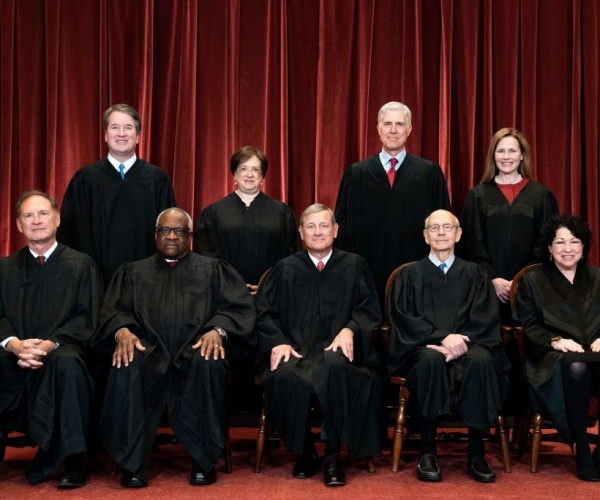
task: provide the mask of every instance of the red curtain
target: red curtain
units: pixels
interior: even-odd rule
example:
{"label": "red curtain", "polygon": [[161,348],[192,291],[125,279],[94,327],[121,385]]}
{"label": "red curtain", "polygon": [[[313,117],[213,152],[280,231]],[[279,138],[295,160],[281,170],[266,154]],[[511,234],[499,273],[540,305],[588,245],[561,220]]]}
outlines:
{"label": "red curtain", "polygon": [[[512,125],[524,131],[533,148],[535,177],[556,192],[561,209],[584,216],[599,233],[598,201],[600,4],[595,0],[221,0],[0,0],[0,257],[22,246],[14,221],[13,204],[21,191],[39,187],[61,200],[68,181],[78,168],[106,154],[101,118],[110,103],[127,102],[139,109],[144,123],[138,154],[170,172],[179,205],[197,217],[202,209],[233,189],[227,161],[235,149],[248,143],[264,149],[271,164],[264,188],[269,195],[291,203],[297,214],[315,200],[333,206],[344,166],[380,150],[376,129],[377,110],[385,101],[400,100],[413,110],[413,131],[407,147],[411,152],[440,162],[446,175],[455,212],[459,214],[466,192],[479,181],[489,140],[496,129]],[[597,263],[597,247],[591,261]]]}

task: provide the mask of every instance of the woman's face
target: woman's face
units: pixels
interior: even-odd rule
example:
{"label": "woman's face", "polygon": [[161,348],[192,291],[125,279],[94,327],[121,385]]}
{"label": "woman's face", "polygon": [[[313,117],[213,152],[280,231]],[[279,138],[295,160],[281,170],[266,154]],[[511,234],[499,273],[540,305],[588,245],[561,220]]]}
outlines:
{"label": "woman's face", "polygon": [[257,194],[260,190],[263,178],[260,161],[256,156],[252,156],[252,157],[240,163],[237,168],[234,174],[234,178],[236,182],[237,188],[241,193],[251,195]]}
{"label": "woman's face", "polygon": [[515,137],[507,136],[501,139],[496,148],[495,155],[495,162],[500,174],[508,175],[514,173],[518,168],[523,158],[519,143]]}
{"label": "woman's face", "polygon": [[564,227],[561,227],[556,230],[555,236],[549,248],[550,253],[557,267],[562,271],[571,271],[575,269],[583,254],[583,244],[581,240],[573,235],[570,230]]}

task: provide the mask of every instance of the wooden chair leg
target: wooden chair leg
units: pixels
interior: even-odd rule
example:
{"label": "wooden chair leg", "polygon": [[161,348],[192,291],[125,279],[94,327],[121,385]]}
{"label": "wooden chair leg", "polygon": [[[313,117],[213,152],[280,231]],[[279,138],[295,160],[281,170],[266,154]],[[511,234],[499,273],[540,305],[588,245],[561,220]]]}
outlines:
{"label": "wooden chair leg", "polygon": [[264,408],[261,412],[257,437],[255,461],[254,472],[259,474],[261,467],[261,463],[262,457],[266,436],[266,418]]}
{"label": "wooden chair leg", "polygon": [[398,472],[404,434],[404,428],[406,417],[406,406],[409,395],[409,391],[405,386],[401,386],[399,390],[399,397],[398,410],[396,418],[396,424],[393,441],[393,453],[392,472]]}
{"label": "wooden chair leg", "polygon": [[368,457],[367,460],[367,471],[370,473],[374,473],[376,472],[376,468],[372,457]]}
{"label": "wooden chair leg", "polygon": [[533,473],[537,472],[538,461],[540,448],[541,444],[542,434],[541,430],[542,422],[542,417],[540,413],[536,412],[534,416],[533,423],[534,428],[533,432],[532,447],[531,470],[532,474]]}
{"label": "wooden chair leg", "polygon": [[227,429],[227,434],[225,439],[223,455],[224,457],[225,473],[232,474],[232,467],[231,448],[231,444],[229,432],[229,429]]}
{"label": "wooden chair leg", "polygon": [[504,470],[507,474],[511,472],[511,466],[509,454],[509,449],[508,436],[506,430],[506,423],[503,415],[499,415],[497,421],[497,429],[498,439],[503,461]]}

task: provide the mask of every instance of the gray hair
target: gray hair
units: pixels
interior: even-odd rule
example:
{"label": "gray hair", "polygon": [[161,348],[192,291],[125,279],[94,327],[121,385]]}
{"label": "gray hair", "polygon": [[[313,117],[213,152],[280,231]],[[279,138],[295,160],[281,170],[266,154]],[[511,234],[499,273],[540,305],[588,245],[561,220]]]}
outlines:
{"label": "gray hair", "polygon": [[311,214],[320,212],[325,211],[329,212],[331,219],[331,223],[334,224],[336,223],[334,213],[330,208],[323,204],[316,203],[311,205],[303,211],[300,218],[299,225],[302,226],[306,217]]}
{"label": "gray hair", "polygon": [[44,198],[50,202],[51,207],[53,211],[58,212],[58,207],[56,199],[46,193],[39,190],[28,190],[30,191],[23,192],[18,199],[15,205],[15,213],[17,218],[19,218],[21,214],[21,208],[23,203],[29,198],[33,196],[39,196]]}
{"label": "gray hair", "polygon": [[185,216],[188,222],[188,227],[191,232],[193,229],[193,222],[191,216],[184,210],[177,207],[172,207],[162,211],[157,217],[156,221],[155,226],[158,227],[160,218],[168,212],[173,211]]}
{"label": "gray hair", "polygon": [[428,221],[432,214],[438,211],[441,211],[449,213],[454,219],[454,224],[458,229],[460,226],[460,222],[458,218],[453,214],[450,211],[442,209],[438,209],[430,213],[427,217],[424,222],[424,228],[427,228],[428,224]]}
{"label": "gray hair", "polygon": [[384,114],[388,111],[399,111],[404,112],[406,120],[408,126],[411,126],[412,120],[412,114],[410,109],[404,104],[396,101],[392,101],[383,105],[379,111],[378,116],[378,124],[382,123]]}

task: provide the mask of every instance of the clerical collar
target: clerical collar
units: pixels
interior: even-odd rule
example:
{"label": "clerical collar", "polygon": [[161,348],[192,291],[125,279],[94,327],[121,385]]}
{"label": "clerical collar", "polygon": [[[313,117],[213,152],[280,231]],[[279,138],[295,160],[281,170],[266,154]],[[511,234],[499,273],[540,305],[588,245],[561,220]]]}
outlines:
{"label": "clerical collar", "polygon": [[30,247],[29,250],[31,254],[32,254],[34,258],[38,259],[38,256],[43,255],[46,261],[58,246],[58,242],[55,240],[54,244],[43,254],[38,254],[34,252]]}
{"label": "clerical collar", "polygon": [[[379,155],[380,160],[386,172],[388,172],[391,166],[390,159],[394,157],[388,154],[383,148]],[[395,157],[398,161],[396,168],[397,172],[407,155],[406,149],[405,148]]]}
{"label": "clerical collar", "polygon": [[[433,253],[429,253],[429,259],[437,268],[442,263]],[[446,267],[445,273],[446,272],[450,269],[450,268],[455,260],[455,255],[453,254],[445,261]]]}
{"label": "clerical collar", "polygon": [[326,265],[332,254],[332,250],[330,250],[329,254],[325,257],[321,259],[319,259],[313,256],[310,252],[311,251],[307,251],[309,257],[316,267],[317,267],[318,262],[320,261],[325,265]]}
{"label": "clerical collar", "polygon": [[133,165],[137,160],[137,157],[135,153],[131,158],[123,162],[121,162],[117,160],[109,153],[107,157],[108,160],[115,169],[119,172],[119,165],[122,164],[124,165],[124,172],[126,173]]}

